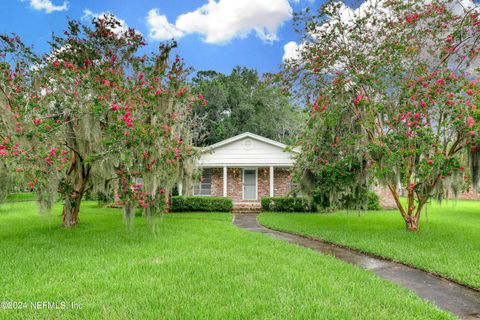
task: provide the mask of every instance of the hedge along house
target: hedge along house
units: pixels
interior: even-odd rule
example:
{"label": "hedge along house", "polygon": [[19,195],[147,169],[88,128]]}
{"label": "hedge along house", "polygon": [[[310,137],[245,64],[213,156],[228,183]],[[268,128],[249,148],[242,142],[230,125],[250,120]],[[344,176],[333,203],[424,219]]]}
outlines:
{"label": "hedge along house", "polygon": [[285,144],[247,132],[201,149],[201,155],[197,166],[202,169],[202,177],[199,183],[193,186],[192,194],[198,196],[222,196],[232,198],[234,205],[234,209],[245,208],[259,208],[261,198],[267,196],[285,196],[292,190],[291,170],[295,162],[294,155],[300,152],[297,148],[287,152]]}

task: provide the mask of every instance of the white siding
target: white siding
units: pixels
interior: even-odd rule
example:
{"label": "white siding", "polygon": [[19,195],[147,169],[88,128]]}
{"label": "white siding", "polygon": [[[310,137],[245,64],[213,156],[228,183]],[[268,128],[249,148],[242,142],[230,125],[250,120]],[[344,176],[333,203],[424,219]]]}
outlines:
{"label": "white siding", "polygon": [[249,137],[245,137],[245,138],[220,146],[204,153],[199,160],[199,166],[204,167],[239,166],[264,166],[271,165],[291,167],[295,161],[292,157],[292,153],[283,151],[283,148]]}

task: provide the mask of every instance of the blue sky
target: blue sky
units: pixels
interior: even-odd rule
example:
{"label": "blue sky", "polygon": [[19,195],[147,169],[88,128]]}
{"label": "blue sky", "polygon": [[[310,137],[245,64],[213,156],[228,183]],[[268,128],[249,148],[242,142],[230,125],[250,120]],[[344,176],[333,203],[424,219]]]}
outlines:
{"label": "blue sky", "polygon": [[109,11],[127,25],[140,31],[146,38],[149,44],[148,51],[154,50],[162,40],[174,36],[178,39],[180,55],[185,58],[186,62],[197,70],[214,70],[227,73],[236,65],[256,68],[261,72],[276,72],[281,63],[285,44],[299,39],[293,31],[291,13],[307,6],[318,8],[323,0],[146,0],[67,0],[4,0],[0,14],[0,33],[17,33],[28,44],[33,44],[36,51],[43,52],[48,50],[48,43],[52,32],[59,33],[66,28],[66,16],[75,19],[87,19]]}

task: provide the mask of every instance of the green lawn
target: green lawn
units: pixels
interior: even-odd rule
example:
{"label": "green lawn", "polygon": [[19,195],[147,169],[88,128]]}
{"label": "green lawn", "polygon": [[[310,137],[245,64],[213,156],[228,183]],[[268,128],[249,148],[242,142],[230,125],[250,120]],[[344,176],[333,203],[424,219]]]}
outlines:
{"label": "green lawn", "polygon": [[416,233],[407,232],[400,214],[396,211],[366,212],[340,212],[329,214],[262,214],[259,219],[262,224],[271,228],[310,236],[316,238],[323,239],[418,267],[422,269],[437,273],[476,288],[480,288],[480,201],[452,201],[441,204],[431,204],[421,218],[420,231]]}
{"label": "green lawn", "polygon": [[120,211],[113,209],[98,209],[95,203],[83,203],[81,215],[81,224],[73,230],[59,229],[60,218],[57,213],[49,218],[39,218],[33,203],[4,204],[0,209],[0,301],[41,302],[64,302],[83,305],[81,309],[44,309],[0,310],[0,318],[9,319],[44,318],[53,319],[244,319],[446,319],[454,318],[406,290],[381,279],[366,271],[313,251],[232,226],[230,214],[170,214],[156,224],[155,232],[142,218],[137,218],[133,229],[127,232],[122,224]]}
{"label": "green lawn", "polygon": [[35,201],[36,199],[36,197],[34,193],[12,193],[8,195],[6,200],[9,202],[30,201]]}

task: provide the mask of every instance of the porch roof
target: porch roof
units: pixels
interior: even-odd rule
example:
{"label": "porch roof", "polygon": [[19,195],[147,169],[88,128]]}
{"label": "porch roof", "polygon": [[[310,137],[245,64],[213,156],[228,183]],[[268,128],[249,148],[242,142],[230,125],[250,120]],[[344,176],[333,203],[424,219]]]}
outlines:
{"label": "porch roof", "polygon": [[201,149],[202,154],[198,162],[198,166],[207,168],[220,167],[266,167],[270,166],[279,167],[292,167],[295,162],[295,155],[301,151],[297,148],[289,150],[287,145],[249,132],[246,132],[241,134]]}

